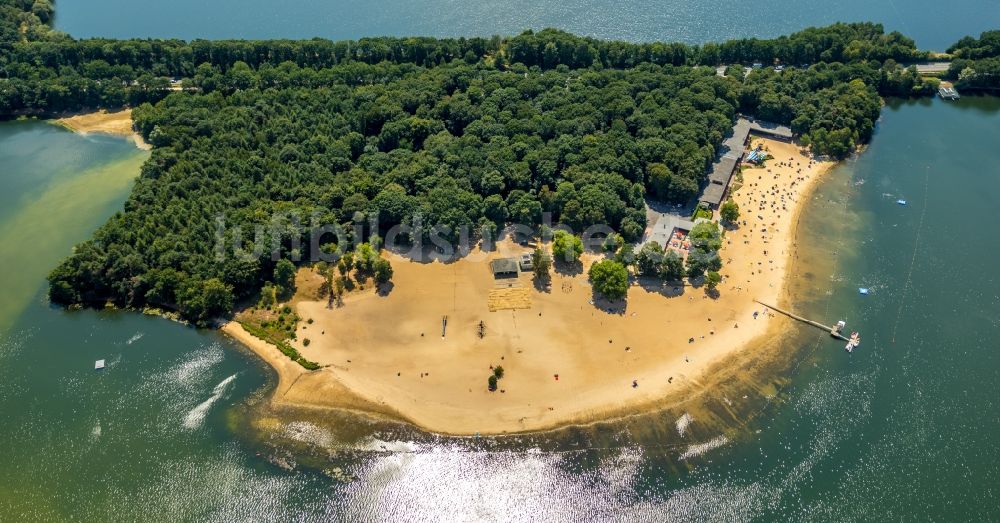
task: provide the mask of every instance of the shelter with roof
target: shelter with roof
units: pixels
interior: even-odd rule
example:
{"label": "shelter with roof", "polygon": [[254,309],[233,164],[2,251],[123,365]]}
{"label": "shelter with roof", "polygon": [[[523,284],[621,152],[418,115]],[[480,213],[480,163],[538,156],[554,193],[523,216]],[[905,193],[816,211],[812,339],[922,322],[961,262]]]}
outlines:
{"label": "shelter with roof", "polygon": [[749,119],[751,134],[786,142],[791,142],[794,136],[792,131],[789,127],[761,120]]}
{"label": "shelter with roof", "polygon": [[495,279],[508,278],[514,278],[518,277],[519,271],[519,266],[518,261],[514,258],[498,258],[491,261],[491,269]]}

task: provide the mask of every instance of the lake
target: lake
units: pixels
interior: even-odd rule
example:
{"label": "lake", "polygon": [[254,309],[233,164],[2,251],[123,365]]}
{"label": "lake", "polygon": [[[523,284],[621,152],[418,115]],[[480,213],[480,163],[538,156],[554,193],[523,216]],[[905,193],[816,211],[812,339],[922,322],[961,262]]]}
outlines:
{"label": "lake", "polygon": [[1000,22],[1000,5],[991,0],[955,0],[946,4],[929,0],[890,0],[882,3],[865,0],[843,0],[834,4],[820,0],[766,0],[750,3],[734,0],[620,0],[509,0],[502,2],[482,0],[302,0],[292,3],[269,0],[175,0],[168,2],[145,0],[59,0],[56,27],[78,37],[149,38],[305,38],[354,39],[366,36],[481,36],[515,34],[529,28],[555,27],[586,36],[633,41],[678,41],[692,44],[746,37],[767,38],[838,21],[871,21],[883,23],[888,30],[898,30],[915,39],[919,47],[942,51],[963,36],[996,28]]}
{"label": "lake", "polygon": [[[865,343],[851,355],[821,332],[803,330],[778,347],[798,354],[754,414],[729,427],[692,425],[692,436],[677,438],[671,418],[646,417],[630,422],[521,438],[440,438],[401,428],[338,418],[258,419],[247,414],[267,391],[271,373],[256,359],[222,336],[155,317],[116,311],[62,311],[46,304],[44,277],[66,254],[122,205],[145,154],[117,137],[79,136],[42,122],[0,122],[0,256],[4,267],[0,317],[0,442],[7,458],[0,472],[0,519],[113,521],[436,520],[602,520],[614,518],[699,521],[994,520],[998,517],[997,443],[1000,415],[995,385],[1000,377],[1000,278],[992,270],[1000,250],[1000,236],[992,231],[1000,189],[1000,98],[966,96],[957,102],[888,100],[871,147],[828,174],[801,220],[796,309],[816,318],[844,318],[862,330]],[[649,17],[633,16],[642,7],[626,1],[614,10],[610,24],[587,18],[588,3],[560,10],[554,4],[433,4],[424,12],[408,2],[395,5],[392,15],[366,3],[336,11],[327,4],[299,2],[295,12],[274,18],[270,1],[238,9],[228,4],[90,1],[60,0],[59,26],[80,36],[307,36],[300,31],[336,38],[375,33],[472,34],[516,31],[519,24],[556,25],[582,33],[639,40],[660,38],[695,41],[745,35],[746,18],[767,35],[827,22],[819,3],[793,16],[768,14],[780,4],[764,2],[716,27],[714,14],[750,9],[722,3],[683,8],[648,7]],[[835,11],[865,14],[915,35],[922,46],[943,47],[961,35],[996,24],[982,1],[977,16],[953,3],[946,12],[908,6],[909,17],[876,12],[885,6],[847,3]],[[92,371],[96,359],[107,359],[106,371]],[[133,20],[129,27],[117,27],[108,20]],[[929,28],[933,19],[940,23],[940,37]],[[451,25],[430,20],[442,12]]]}

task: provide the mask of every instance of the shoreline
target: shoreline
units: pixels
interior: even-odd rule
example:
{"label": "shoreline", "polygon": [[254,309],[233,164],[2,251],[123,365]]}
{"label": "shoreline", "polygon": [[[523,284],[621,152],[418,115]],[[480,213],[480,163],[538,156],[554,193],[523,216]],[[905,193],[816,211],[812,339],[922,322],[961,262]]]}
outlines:
{"label": "shoreline", "polygon": [[[346,410],[406,422],[431,433],[457,435],[539,432],[612,420],[681,405],[711,390],[711,386],[731,377],[747,358],[766,350],[794,328],[783,316],[751,320],[752,312],[763,308],[752,301],[759,298],[785,307],[790,299],[788,282],[792,277],[796,230],[803,209],[835,162],[820,162],[808,169],[808,177],[789,188],[796,201],[782,213],[774,231],[762,242],[783,255],[749,254],[762,243],[754,241],[755,225],[727,231],[721,254],[726,261],[718,299],[687,296],[700,290],[686,286],[679,296],[666,296],[637,284],[630,286],[628,304],[623,315],[595,316],[601,309],[583,310],[609,329],[593,331],[640,340],[641,346],[654,345],[648,336],[654,323],[638,323],[635,335],[620,327],[638,315],[680,316],[680,323],[670,329],[685,329],[684,341],[690,331],[710,327],[712,334],[699,336],[696,345],[654,338],[659,347],[642,355],[638,363],[626,360],[629,350],[610,357],[610,350],[573,347],[518,364],[521,351],[506,338],[467,351],[471,338],[434,342],[436,347],[423,347],[424,337],[406,342],[377,328],[371,332],[363,327],[374,318],[365,314],[383,306],[372,291],[348,295],[342,308],[325,310],[325,302],[301,301],[296,310],[303,319],[322,318],[313,325],[333,342],[315,338],[308,347],[301,342],[308,332],[302,324],[299,339],[290,343],[307,358],[325,366],[310,373],[286,357],[275,347],[252,336],[232,321],[221,330],[252,350],[275,370],[279,378],[269,400],[273,406]],[[574,276],[554,275],[551,294],[531,293],[548,316],[557,315],[555,323],[583,333],[595,320],[557,316],[572,301],[558,294],[560,284],[589,289],[584,271]],[[522,322],[509,336],[527,339],[525,349],[542,339],[547,346],[557,335],[547,326],[531,322],[534,310],[492,312],[488,324],[507,326],[500,314],[510,314],[514,323]],[[772,166],[744,171],[743,186],[733,195],[741,209],[741,221],[758,217],[758,207],[750,207],[764,194],[763,181],[771,172]],[[393,256],[392,261],[400,279],[443,281],[451,265],[459,272],[462,262],[421,264]],[[475,391],[476,378],[467,376],[467,368],[481,366],[486,359],[504,365],[509,377],[500,384],[514,390],[502,392]],[[777,152],[769,163],[810,160],[796,145],[755,138]],[[552,388],[555,383],[537,368],[548,365],[571,369],[559,379],[572,385],[568,394]],[[396,318],[395,328],[407,331],[407,315],[397,315],[394,308],[383,315]],[[414,381],[414,360],[434,369]],[[714,325],[694,317],[707,311],[721,315]],[[636,376],[640,389],[621,382],[626,376]],[[452,321],[460,322],[467,311],[458,310]],[[404,281],[392,293],[403,293],[409,286]],[[485,386],[486,366],[476,372]],[[466,386],[467,400],[457,399]],[[747,290],[737,284],[747,277]],[[600,355],[586,354],[586,350],[600,350]],[[530,405],[535,398],[548,405]],[[776,178],[794,172],[792,166]],[[413,314],[425,314],[419,304]]]}
{"label": "shoreline", "polygon": [[52,123],[82,135],[93,133],[105,134],[124,137],[133,142],[138,149],[147,151],[152,149],[151,145],[144,141],[142,137],[132,128],[131,108],[127,108],[112,112],[103,109],[91,112],[83,112],[48,120]]}

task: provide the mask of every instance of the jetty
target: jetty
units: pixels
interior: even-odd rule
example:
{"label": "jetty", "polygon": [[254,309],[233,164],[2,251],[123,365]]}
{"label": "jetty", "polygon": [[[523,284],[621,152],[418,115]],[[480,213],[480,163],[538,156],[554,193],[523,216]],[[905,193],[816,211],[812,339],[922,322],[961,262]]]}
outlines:
{"label": "jetty", "polygon": [[767,308],[775,311],[801,322],[824,330],[825,331],[829,332],[832,337],[845,341],[851,341],[846,337],[844,336],[836,326],[830,326],[822,324],[818,322],[795,314],[791,312],[754,299],[755,302]]}
{"label": "jetty", "polygon": [[939,89],[938,93],[941,98],[945,100],[956,100],[960,98],[958,91],[954,87],[942,85]]}

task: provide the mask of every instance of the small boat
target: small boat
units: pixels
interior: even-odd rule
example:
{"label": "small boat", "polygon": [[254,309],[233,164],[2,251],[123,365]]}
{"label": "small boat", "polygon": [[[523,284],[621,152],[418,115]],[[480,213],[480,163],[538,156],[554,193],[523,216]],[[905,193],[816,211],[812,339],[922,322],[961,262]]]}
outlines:
{"label": "small boat", "polygon": [[906,204],[907,206],[907,201],[903,199],[900,199],[896,201],[897,204],[905,206]]}
{"label": "small boat", "polygon": [[853,349],[860,345],[860,338],[858,332],[853,332],[845,348],[848,353],[853,352]]}
{"label": "small boat", "polygon": [[99,359],[101,360],[96,360],[95,363],[94,369],[97,370],[101,370],[105,368],[105,360],[103,359]]}
{"label": "small boat", "polygon": [[867,288],[859,288],[859,294],[864,295],[868,295],[869,293],[869,289]]}
{"label": "small boat", "polygon": [[840,320],[836,324],[831,330],[830,334],[835,337],[842,332],[846,325],[846,321]]}

